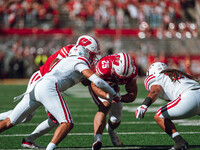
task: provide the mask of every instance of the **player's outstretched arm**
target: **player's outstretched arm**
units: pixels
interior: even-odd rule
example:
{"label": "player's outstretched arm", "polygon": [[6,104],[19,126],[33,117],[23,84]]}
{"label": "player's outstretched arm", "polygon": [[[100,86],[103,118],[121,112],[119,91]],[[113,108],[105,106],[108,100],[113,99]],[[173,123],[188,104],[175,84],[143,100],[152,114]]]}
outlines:
{"label": "player's outstretched arm", "polygon": [[101,88],[96,91],[99,96],[98,92],[100,92],[100,91],[103,92],[100,89],[101,89],[105,92],[107,93],[106,96],[104,94],[104,98],[106,97],[107,100],[112,100],[113,98],[114,96],[115,98],[116,93],[112,87],[102,79],[98,76],[96,74],[95,75],[93,71],[89,69],[86,69],[82,71],[82,74],[86,77],[92,82],[94,82],[91,84],[95,84],[98,88]]}
{"label": "player's outstretched arm", "polygon": [[142,119],[144,116],[148,108],[151,104],[155,102],[159,95],[162,91],[163,90],[161,86],[159,85],[152,85],[150,89],[150,91],[148,95],[143,102],[141,106],[138,107],[135,113],[136,120],[137,119]]}

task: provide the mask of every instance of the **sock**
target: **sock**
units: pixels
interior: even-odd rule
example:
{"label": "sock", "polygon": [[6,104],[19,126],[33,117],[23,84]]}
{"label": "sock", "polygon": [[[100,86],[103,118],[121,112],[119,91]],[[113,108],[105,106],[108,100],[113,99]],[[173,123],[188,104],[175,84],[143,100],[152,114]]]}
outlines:
{"label": "sock", "polygon": [[46,149],[47,150],[54,150],[56,148],[56,144],[52,143],[49,143]]}
{"label": "sock", "polygon": [[102,141],[102,135],[100,134],[96,134],[94,137],[94,141]]}
{"label": "sock", "polygon": [[49,119],[46,120],[39,124],[33,132],[26,138],[24,139],[28,142],[32,142],[39,137],[47,133],[56,126],[59,124],[56,124],[52,121]]}
{"label": "sock", "polygon": [[173,138],[179,135],[181,135],[177,132],[174,133],[170,136]]}

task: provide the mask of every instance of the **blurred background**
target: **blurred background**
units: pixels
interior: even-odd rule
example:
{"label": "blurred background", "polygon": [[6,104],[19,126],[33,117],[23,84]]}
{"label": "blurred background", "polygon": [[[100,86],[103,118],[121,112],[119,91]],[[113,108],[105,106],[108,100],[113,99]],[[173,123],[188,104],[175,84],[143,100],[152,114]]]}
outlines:
{"label": "blurred background", "polygon": [[40,66],[44,64],[47,58],[65,45],[74,44],[79,36],[86,34],[96,37],[99,41],[102,55],[117,53],[122,51],[127,52],[133,56],[139,68],[139,76],[143,77],[148,66],[155,61],[160,61],[165,63],[170,67],[182,70],[189,74],[200,77],[200,38],[199,34],[200,22],[200,0],[0,0],[0,79],[11,78],[29,78]]}

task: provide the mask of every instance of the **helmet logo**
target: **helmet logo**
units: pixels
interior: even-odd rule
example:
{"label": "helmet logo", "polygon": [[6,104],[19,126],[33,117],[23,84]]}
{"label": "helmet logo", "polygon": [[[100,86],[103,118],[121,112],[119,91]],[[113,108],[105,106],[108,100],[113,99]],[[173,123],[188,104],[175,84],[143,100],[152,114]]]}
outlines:
{"label": "helmet logo", "polygon": [[80,40],[78,44],[79,45],[81,45],[85,47],[91,44],[92,42],[85,38],[84,38],[80,39]]}
{"label": "helmet logo", "polygon": [[117,55],[116,57],[115,55],[115,59],[113,63],[114,65],[119,66],[120,56],[121,55]]}

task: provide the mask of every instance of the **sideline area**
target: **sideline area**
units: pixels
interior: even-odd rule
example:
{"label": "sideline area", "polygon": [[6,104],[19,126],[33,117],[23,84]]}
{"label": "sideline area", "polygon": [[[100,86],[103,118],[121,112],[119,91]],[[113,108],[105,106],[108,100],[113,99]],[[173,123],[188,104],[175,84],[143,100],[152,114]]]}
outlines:
{"label": "sideline area", "polygon": [[16,79],[6,79],[0,80],[0,85],[24,85],[28,84],[29,78],[23,79],[18,79],[14,78]]}

